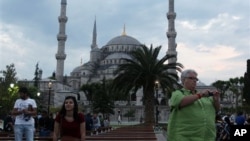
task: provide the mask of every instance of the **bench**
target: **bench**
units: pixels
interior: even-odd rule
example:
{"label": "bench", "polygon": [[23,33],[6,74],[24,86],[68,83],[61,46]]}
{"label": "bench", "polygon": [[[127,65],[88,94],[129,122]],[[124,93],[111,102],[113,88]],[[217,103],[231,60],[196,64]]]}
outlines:
{"label": "bench", "polygon": [[[155,141],[157,140],[155,136],[151,136],[151,137],[146,136],[142,137],[142,136],[137,137],[133,136],[127,137],[129,136],[112,136],[108,137],[107,135],[107,137],[101,136],[86,136],[86,141],[117,141],[121,140],[126,141]],[[51,141],[53,140],[52,137],[34,137],[34,141]],[[3,141],[12,141],[16,139],[13,137],[0,137],[0,140]],[[22,139],[25,140],[25,138]]]}
{"label": "bench", "polygon": [[6,137],[10,134],[9,133],[5,132],[0,132],[0,137]]}
{"label": "bench", "polygon": [[[53,141],[52,137],[34,137],[34,141]],[[0,137],[0,140],[3,141],[14,141],[15,139],[15,137]],[[25,138],[22,139],[25,141]]]}
{"label": "bench", "polygon": [[[127,126],[129,127],[124,127],[118,128],[114,130],[110,130],[110,127],[109,130],[108,128],[109,132],[100,132],[102,133],[96,134],[92,133],[92,131],[88,131],[92,134],[90,135],[92,136],[86,135],[86,141],[157,141],[157,139],[153,130],[153,127],[151,126]],[[34,139],[34,141],[52,141],[52,137],[37,137],[37,135]],[[6,137],[0,137],[0,140],[3,141],[12,141],[14,140],[14,136],[8,136]],[[97,131],[102,131],[105,129],[101,129]],[[86,133],[87,134],[88,134],[87,130]],[[106,129],[104,130],[106,131]]]}
{"label": "bench", "polygon": [[108,127],[101,127],[96,130],[86,130],[86,136],[90,136],[95,135],[102,133],[104,133],[108,132],[112,130],[112,127],[110,126]]}

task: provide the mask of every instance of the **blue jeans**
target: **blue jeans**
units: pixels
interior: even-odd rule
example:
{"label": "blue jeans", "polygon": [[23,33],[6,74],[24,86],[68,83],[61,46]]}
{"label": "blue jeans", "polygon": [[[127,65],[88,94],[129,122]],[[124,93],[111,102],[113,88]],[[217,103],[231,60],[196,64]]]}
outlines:
{"label": "blue jeans", "polygon": [[39,132],[39,136],[46,137],[46,136],[50,136],[50,130],[49,130],[42,128],[41,128]]}
{"label": "blue jeans", "polygon": [[14,128],[15,137],[15,141],[22,141],[23,135],[24,134],[25,134],[26,140],[27,141],[33,141],[34,139],[34,126],[32,124],[28,125],[21,124],[19,125],[15,125]]}

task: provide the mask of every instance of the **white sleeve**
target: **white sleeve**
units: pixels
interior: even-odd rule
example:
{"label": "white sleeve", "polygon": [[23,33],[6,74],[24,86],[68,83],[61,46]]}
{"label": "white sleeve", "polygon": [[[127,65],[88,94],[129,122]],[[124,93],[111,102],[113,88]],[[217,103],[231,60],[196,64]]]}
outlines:
{"label": "white sleeve", "polygon": [[32,106],[33,108],[37,108],[37,105],[35,100],[33,98],[32,101]]}
{"label": "white sleeve", "polygon": [[15,102],[14,107],[15,108],[21,108],[19,107],[18,106],[19,100],[18,98]]}

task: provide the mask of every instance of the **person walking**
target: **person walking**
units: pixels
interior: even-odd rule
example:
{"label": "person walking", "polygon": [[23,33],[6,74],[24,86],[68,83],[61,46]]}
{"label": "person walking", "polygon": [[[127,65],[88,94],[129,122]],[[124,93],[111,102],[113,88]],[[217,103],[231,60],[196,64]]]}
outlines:
{"label": "person walking", "polygon": [[79,113],[78,110],[78,105],[75,97],[73,96],[67,96],[64,101],[63,104],[63,105],[59,113],[59,114],[56,115],[54,126],[53,141],[58,141],[58,138],[60,138],[60,141],[85,141],[85,137],[86,131],[85,126],[85,119],[83,113]]}
{"label": "person walking", "polygon": [[216,127],[215,122],[216,112],[219,111],[220,107],[219,99],[220,95],[217,91],[205,90],[201,92],[196,91],[196,84],[198,80],[197,75],[198,75],[196,71],[191,69],[187,69],[189,70],[184,70],[181,74],[181,81],[184,88],[177,90],[172,93],[170,100],[170,106],[171,110],[167,129],[167,141],[215,141],[216,137]]}
{"label": "person walking", "polygon": [[29,93],[27,88],[25,87],[20,87],[18,93],[19,91],[20,98],[15,101],[14,107],[12,111],[12,115],[15,116],[14,131],[15,137],[15,141],[23,141],[23,135],[25,135],[26,139],[26,141],[33,141],[34,139],[34,126],[35,122],[33,116],[36,116],[37,112],[37,107],[36,103],[34,99],[29,98]]}
{"label": "person walking", "polygon": [[122,120],[121,119],[121,115],[119,113],[118,117],[117,122],[118,120],[118,125],[120,125]]}

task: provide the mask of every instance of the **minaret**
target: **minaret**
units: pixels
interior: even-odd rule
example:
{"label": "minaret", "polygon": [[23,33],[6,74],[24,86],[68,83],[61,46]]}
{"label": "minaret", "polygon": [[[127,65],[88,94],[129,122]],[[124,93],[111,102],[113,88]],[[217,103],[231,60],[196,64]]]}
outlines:
{"label": "minaret", "polygon": [[[177,45],[175,39],[177,34],[175,30],[175,23],[176,13],[174,11],[174,0],[169,0],[169,12],[167,13],[168,23],[168,30],[167,34],[168,42],[168,48],[167,55],[175,55],[176,57],[172,58],[170,58],[168,63],[170,64],[171,63],[176,63],[177,61],[177,55],[176,49]],[[171,70],[172,72],[177,74],[176,70]]]}
{"label": "minaret", "polygon": [[97,48],[97,37],[96,24],[96,18],[95,18],[93,31],[93,35],[92,40],[91,49],[96,48]]}
{"label": "minaret", "polygon": [[64,60],[66,59],[65,48],[65,44],[67,37],[67,35],[65,33],[66,23],[68,19],[66,15],[66,10],[67,0],[61,0],[61,10],[59,18],[58,16],[59,26],[59,32],[57,36],[58,44],[58,50],[56,55],[55,56],[57,60],[56,75],[56,80],[60,82],[63,82],[64,68]]}
{"label": "minaret", "polygon": [[94,22],[93,34],[91,47],[90,56],[90,62],[93,62],[91,63],[96,62],[94,63],[98,62],[101,56],[100,55],[100,49],[98,48],[97,41],[97,35],[96,22],[96,18]]}

